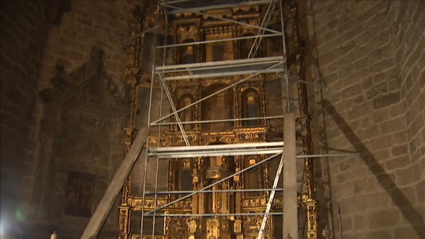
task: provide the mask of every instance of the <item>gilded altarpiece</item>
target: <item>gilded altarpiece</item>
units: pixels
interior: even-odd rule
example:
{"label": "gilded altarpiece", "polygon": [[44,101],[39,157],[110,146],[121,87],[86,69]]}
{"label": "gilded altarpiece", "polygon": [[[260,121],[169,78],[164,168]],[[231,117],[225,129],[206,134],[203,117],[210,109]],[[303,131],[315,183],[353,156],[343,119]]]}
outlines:
{"label": "gilded altarpiece", "polygon": [[[196,194],[163,209],[164,217],[164,230],[159,234],[154,233],[156,238],[180,239],[185,238],[213,239],[217,238],[226,239],[257,238],[263,217],[259,215],[255,216],[236,216],[245,213],[263,213],[266,209],[269,192],[255,189],[270,189],[272,185],[272,170],[268,161],[258,166],[212,187],[209,192]],[[268,120],[266,88],[266,82],[277,79],[275,74],[259,74],[249,80],[237,85],[180,112],[178,116],[181,120],[190,145],[211,145],[262,142],[271,142],[271,128]],[[222,41],[205,44],[184,45],[187,43],[257,35],[258,30],[251,27],[218,20],[190,13],[179,13],[170,16],[168,32],[161,32],[172,38],[172,42],[183,45],[166,50],[162,63],[171,65],[244,59],[248,56],[253,40]],[[152,231],[141,236],[131,233],[130,214],[143,210],[147,212],[162,206],[183,196],[192,191],[196,191],[225,177],[264,160],[266,156],[225,156],[181,159],[168,159],[167,174],[167,190],[171,192],[183,191],[180,193],[170,193],[162,197],[158,197],[156,203],[152,197],[146,197],[144,203],[141,197],[130,195],[125,196],[120,208],[120,238],[151,238]],[[167,81],[171,97],[177,109],[181,109],[250,75],[241,76]],[[255,5],[248,7],[235,7],[222,10],[206,11],[207,14],[226,17],[235,20],[242,21],[258,27],[265,9]],[[149,147],[155,147],[159,145],[163,147],[184,146],[185,141],[176,123],[158,136],[153,134],[149,141]],[[282,53],[281,41],[271,39],[263,41],[254,57],[274,56]],[[281,220],[270,217],[266,226],[264,238],[281,238]],[[299,194],[299,206],[314,205],[312,195]],[[140,72],[141,80],[140,87],[150,86],[149,72]],[[281,212],[282,207],[281,197],[276,197],[273,203],[272,212]],[[142,44],[140,48],[130,46],[129,56],[140,55],[137,61],[144,62],[142,55],[130,49],[142,49],[147,46]],[[314,220],[310,222],[309,239],[316,239]],[[182,217],[167,217],[166,214],[191,214],[204,216]],[[149,15],[146,19],[156,18],[156,11]],[[148,28],[139,23],[140,31]],[[297,124],[301,124],[306,117],[301,117]],[[271,23],[277,23],[280,19],[272,19]],[[171,116],[171,121],[176,122],[176,116]],[[214,214],[226,214],[226,216],[214,216]],[[233,190],[237,192],[222,192],[226,190]],[[310,211],[315,215],[315,207]],[[244,188],[252,190],[243,192]],[[208,121],[202,124],[198,121]],[[237,120],[247,118],[249,120]]]}

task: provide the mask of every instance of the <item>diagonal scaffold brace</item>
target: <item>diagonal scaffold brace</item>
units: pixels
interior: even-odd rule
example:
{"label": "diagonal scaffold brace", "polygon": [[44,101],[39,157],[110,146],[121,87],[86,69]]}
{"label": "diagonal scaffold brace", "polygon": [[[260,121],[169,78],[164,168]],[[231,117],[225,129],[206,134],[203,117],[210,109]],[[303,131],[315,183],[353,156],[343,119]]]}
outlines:
{"label": "diagonal scaffold brace", "polygon": [[149,129],[150,128],[146,127],[139,131],[134,141],[129,150],[115,174],[104,195],[84,231],[81,239],[95,239],[99,231],[112,207],[112,206],[120,191],[125,181],[128,177],[144,146],[146,144],[149,133]]}

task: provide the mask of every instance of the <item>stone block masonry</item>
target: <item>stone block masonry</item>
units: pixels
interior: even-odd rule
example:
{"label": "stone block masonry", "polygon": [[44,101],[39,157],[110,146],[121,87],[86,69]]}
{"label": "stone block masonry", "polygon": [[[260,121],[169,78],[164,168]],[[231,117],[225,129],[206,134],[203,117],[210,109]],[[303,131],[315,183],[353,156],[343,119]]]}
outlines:
{"label": "stone block masonry", "polygon": [[130,1],[72,1],[72,10],[64,16],[61,24],[50,31],[47,41],[48,44],[45,50],[45,55],[43,63],[40,84],[40,88],[43,89],[50,86],[50,79],[56,74],[55,67],[58,64],[63,65],[68,72],[76,68],[88,60],[90,55],[90,49],[94,46],[101,47],[105,52],[105,68],[108,74],[118,83],[124,72],[125,56],[125,44],[121,43],[126,39],[129,21],[132,16],[132,11],[137,1],[132,0]]}
{"label": "stone block masonry", "polygon": [[[1,93],[0,105],[1,129],[1,214],[3,220],[10,220],[8,224],[12,225],[26,218],[28,206],[31,200],[34,177],[34,172],[37,160],[36,158],[38,147],[37,135],[40,110],[36,103],[38,99],[38,86],[44,50],[48,33],[50,26],[47,21],[43,19],[42,5],[36,1],[19,1],[9,2],[1,1],[1,51],[0,55]],[[15,217],[17,211],[24,213],[20,219]]]}
{"label": "stone block masonry", "polygon": [[[121,44],[127,37],[129,21],[132,17],[132,11],[137,1],[71,1],[72,10],[64,15],[61,24],[52,28],[46,40],[47,44],[44,53],[44,57],[39,82],[39,90],[51,87],[51,79],[56,75],[56,65],[62,65],[67,73],[73,72],[84,64],[91,64],[91,54],[93,47],[103,50],[103,67],[107,75],[121,91],[121,78],[124,72],[126,51],[125,44]],[[68,119],[63,119],[61,133],[54,149],[56,153],[55,160],[62,163],[56,165],[57,175],[61,174],[66,175],[68,171],[75,171],[85,173],[90,173],[96,176],[96,185],[94,191],[94,199],[91,206],[93,212],[111,179],[115,169],[108,166],[110,160],[115,165],[123,159],[119,152],[124,152],[123,139],[124,132],[120,130],[128,123],[123,119],[108,120],[106,116],[96,115],[102,121],[106,120],[114,126],[103,129],[105,134],[102,139],[99,133],[92,132],[88,135],[84,136],[85,131],[80,129],[78,125],[67,125]],[[63,182],[60,186],[54,185],[55,204],[52,204],[52,211],[60,215],[49,216],[49,220],[59,217],[62,223],[57,232],[60,238],[79,238],[88,222],[88,218],[68,216],[63,213],[66,195],[61,190],[67,186]],[[60,154],[60,144],[68,145],[75,142],[64,137],[66,130],[70,130],[78,137],[84,138],[84,147],[89,148],[96,144],[100,145],[102,160],[95,163],[91,162],[87,152],[82,152],[81,157],[67,158]],[[101,238],[116,238],[118,234],[118,211],[115,204],[100,233]],[[120,140],[110,140],[115,135],[119,136]],[[83,82],[89,79],[82,75],[80,80]],[[116,120],[120,121],[119,126],[115,128]],[[96,88],[100,87],[102,83],[99,83]],[[89,92],[93,95],[96,90]]]}
{"label": "stone block masonry", "polygon": [[[50,81],[56,73],[55,65],[64,65],[66,72],[71,72],[88,61],[92,47],[96,46],[104,49],[105,65],[106,72],[118,86],[124,71],[125,45],[119,43],[127,37],[128,22],[132,15],[132,11],[137,1],[44,1],[28,0],[28,1],[1,2],[1,104],[0,108],[1,120],[1,210],[2,218],[14,219],[18,209],[23,213],[23,217],[19,219],[21,223],[30,221],[35,219],[28,217],[34,210],[28,209],[34,195],[34,188],[45,190],[39,184],[36,188],[37,180],[36,175],[40,162],[44,162],[47,158],[39,158],[38,155],[53,155],[58,149],[40,154],[41,146],[42,119],[45,115],[45,109],[41,101],[39,94],[41,90],[52,87]],[[85,218],[63,218],[60,238],[75,238],[85,227]],[[70,2],[71,10],[63,14],[60,24],[53,25],[50,21],[53,14],[66,2]],[[33,232],[47,231],[42,235],[33,235],[29,238],[49,238],[52,229],[47,226],[34,228]],[[117,225],[117,218],[111,218],[110,224]],[[117,140],[117,149],[122,145],[121,141]],[[111,180],[107,177],[100,179],[106,181]],[[121,152],[110,157],[116,158]],[[111,238],[117,238],[115,233]],[[108,234],[107,229],[102,232]],[[55,211],[64,211],[60,208]],[[14,224],[12,220],[8,224]]]}
{"label": "stone block masonry", "polygon": [[312,63],[310,69],[321,74],[309,73],[322,79],[327,88],[317,95],[318,111],[323,105],[324,139],[322,143],[330,147],[342,150],[360,151],[363,155],[357,158],[331,158],[322,160],[322,167],[329,166],[329,170],[322,169],[322,177],[330,179],[327,196],[340,203],[343,211],[343,233],[345,238],[403,238],[416,239],[425,238],[424,192],[423,187],[425,180],[425,83],[425,1],[330,1],[311,1],[312,17],[309,28],[314,30],[314,34],[310,34],[310,46],[317,54],[318,62]]}

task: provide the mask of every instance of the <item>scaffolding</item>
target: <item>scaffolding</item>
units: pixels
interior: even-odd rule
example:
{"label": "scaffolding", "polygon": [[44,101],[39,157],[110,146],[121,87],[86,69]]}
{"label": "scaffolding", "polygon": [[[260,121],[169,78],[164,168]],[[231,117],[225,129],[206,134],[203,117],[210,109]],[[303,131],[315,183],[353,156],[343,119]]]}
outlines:
{"label": "scaffolding", "polygon": [[[194,13],[203,16],[254,28],[258,33],[254,36],[244,36],[225,39],[201,41],[167,45],[165,41],[163,46],[158,46],[157,49],[164,49],[183,46],[198,45],[226,41],[236,41],[253,38],[254,42],[246,59],[220,61],[173,65],[166,65],[165,49],[163,57],[163,64],[152,68],[151,89],[150,94],[149,127],[158,127],[158,140],[161,136],[163,125],[177,124],[186,146],[172,147],[161,147],[159,140],[157,147],[147,147],[144,165],[144,175],[142,194],[142,201],[145,201],[147,195],[154,195],[153,209],[149,211],[141,210],[141,231],[139,235],[143,235],[144,217],[153,217],[152,228],[152,238],[155,238],[155,218],[162,215],[156,215],[162,210],[178,202],[200,193],[205,193],[215,185],[223,182],[281,155],[279,166],[271,189],[260,189],[255,191],[266,191],[270,194],[265,212],[255,213],[207,214],[167,214],[166,217],[192,217],[261,215],[263,218],[257,239],[262,239],[267,220],[272,215],[282,215],[282,213],[270,212],[275,192],[284,190],[277,186],[283,166],[283,158],[284,142],[243,143],[239,144],[194,146],[190,145],[186,131],[183,124],[192,123],[202,124],[236,120],[240,121],[257,119],[261,118],[245,118],[221,120],[210,120],[191,122],[181,122],[179,113],[239,84],[247,81],[261,74],[276,74],[282,77],[282,89],[286,87],[286,95],[289,109],[289,103],[287,61],[285,41],[283,8],[282,1],[273,0],[259,1],[199,1],[176,0],[172,1],[159,1],[158,12],[164,12],[167,21],[167,14],[186,13]],[[161,206],[156,205],[158,197],[163,194],[184,193],[184,192],[156,191],[152,192],[146,191],[147,160],[151,157],[156,159],[155,183],[154,188],[158,189],[159,160],[164,159],[194,158],[216,156],[239,156],[242,155],[265,155],[269,157],[255,164],[241,170],[203,188],[196,191],[189,191],[186,195]],[[178,110],[169,89],[168,83],[172,81],[187,80],[191,81],[212,78],[228,77],[231,76],[243,76],[241,79]],[[208,14],[205,10],[210,10],[255,5],[264,5],[267,9],[259,26],[251,25],[243,22]],[[259,48],[262,39],[271,36],[282,38],[284,56],[254,58]],[[162,116],[162,109],[159,110],[160,114],[159,119],[151,121],[152,102],[155,80],[159,81],[161,86],[161,107],[164,94],[172,110],[170,114]],[[280,15],[282,30],[278,31],[267,28],[272,15],[276,13]],[[248,192],[253,190],[244,189],[242,190],[221,190],[229,192]],[[175,122],[162,122],[174,116]],[[265,118],[283,118],[283,116],[267,117]],[[165,29],[166,34],[169,29]]]}
{"label": "scaffolding", "polygon": [[[166,50],[163,51],[162,64],[158,65],[153,64],[150,86],[148,127],[142,129],[134,139],[134,119],[130,120],[130,127],[125,129],[129,139],[127,154],[119,168],[84,232],[81,238],[86,239],[95,238],[111,207],[120,189],[124,184],[122,204],[129,210],[129,173],[142,152],[142,148],[145,144],[145,152],[142,195],[140,203],[141,221],[139,238],[144,238],[144,218],[152,218],[152,235],[146,238],[161,238],[155,234],[156,217],[224,217],[261,215],[262,219],[257,238],[263,239],[268,218],[273,215],[282,215],[282,212],[271,212],[275,192],[291,191],[291,199],[301,201],[306,208],[307,217],[309,221],[306,238],[317,239],[317,212],[314,194],[312,158],[348,156],[345,154],[323,155],[312,155],[310,128],[306,100],[306,85],[321,86],[303,80],[301,67],[297,68],[289,75],[284,26],[284,8],[281,0],[217,0],[213,1],[175,0],[159,0],[156,13],[165,13],[157,15],[157,25],[148,30],[144,29],[130,38],[139,41],[138,37],[148,32],[155,32],[155,43],[160,26],[165,26],[162,32],[168,33],[169,22],[167,22],[169,14],[192,13],[202,16],[252,28],[258,32],[255,36],[247,36],[173,44],[167,44],[166,36],[164,44],[156,47],[156,49],[163,49],[220,42],[255,39],[246,59],[171,65],[166,64]],[[302,154],[295,154],[295,120],[287,121],[289,117],[285,117],[285,125],[290,125],[292,140],[288,140],[286,133],[284,141],[228,144],[222,145],[191,145],[184,124],[200,124],[254,120],[259,119],[283,119],[284,115],[261,117],[242,117],[231,119],[213,120],[181,121],[179,113],[231,88],[248,81],[261,74],[273,74],[280,80],[282,89],[282,113],[291,111],[289,92],[289,81],[297,82],[298,94],[300,105],[300,116],[304,133],[301,137],[303,142]],[[206,186],[193,191],[158,190],[159,161],[168,159],[197,158],[217,156],[241,156],[243,155],[263,155],[262,160],[222,178]],[[253,192],[267,192],[268,198],[265,211],[244,213],[239,212],[214,214],[174,213],[163,214],[163,210],[183,200],[199,194],[213,193],[244,193]],[[169,88],[169,83],[181,81],[201,81],[208,78],[224,78],[238,75],[238,80],[188,105],[177,109]],[[211,191],[213,187],[245,172],[266,163],[280,155],[279,165],[271,188],[253,189],[223,189]],[[283,170],[284,154],[290,155],[291,160],[298,158],[304,159],[304,178],[307,189],[304,195],[297,195],[297,190],[277,187]],[[261,24],[254,25],[208,13],[209,10],[246,6],[262,5],[264,9]],[[265,57],[256,57],[261,41],[268,37],[282,37],[283,56]],[[162,147],[160,140],[165,126],[174,126],[177,125],[185,146]],[[158,119],[151,120],[155,82],[160,82],[161,100]],[[155,175],[153,191],[146,190],[148,158],[155,158]],[[270,20],[277,15],[282,29],[279,31],[268,28]],[[172,111],[169,115],[162,116],[162,107],[164,95]],[[177,195],[183,195],[177,199],[158,204],[159,199],[164,195]],[[148,135],[152,132],[157,132],[157,142],[155,147],[150,147]],[[134,83],[133,95],[133,105],[137,97],[137,83]],[[153,196],[153,200],[149,208],[145,209],[145,202]],[[165,24],[158,24],[161,16],[165,18]],[[129,215],[128,210],[124,220],[128,225]],[[296,44],[294,52],[303,52]],[[296,172],[296,166],[292,160],[292,170]],[[136,107],[133,107],[132,116],[136,116]],[[291,15],[292,21],[296,21],[296,15]],[[127,224],[124,233],[129,233]],[[164,122],[172,117],[172,121]]]}

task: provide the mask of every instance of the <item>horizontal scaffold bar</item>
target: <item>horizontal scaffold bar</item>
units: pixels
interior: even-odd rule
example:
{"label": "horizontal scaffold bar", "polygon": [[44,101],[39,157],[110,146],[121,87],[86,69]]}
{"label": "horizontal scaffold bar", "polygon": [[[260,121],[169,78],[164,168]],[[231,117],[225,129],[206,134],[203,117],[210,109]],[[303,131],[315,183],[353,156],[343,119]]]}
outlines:
{"label": "horizontal scaffold bar", "polygon": [[219,67],[219,66],[212,68],[204,70],[202,69],[196,70],[196,72],[189,70],[185,70],[186,74],[182,74],[180,73],[176,76],[164,76],[163,79],[168,81],[171,80],[180,80],[195,79],[199,79],[213,77],[223,77],[244,75],[257,73],[261,71],[263,73],[279,73],[284,72],[282,66],[284,62],[280,62],[273,66],[268,64],[259,63],[247,64],[235,67],[234,68],[230,65]]}
{"label": "horizontal scaffold bar", "polygon": [[[269,67],[264,70],[259,71],[240,80],[215,92],[196,101],[186,106],[181,108],[178,110],[163,117],[162,117],[154,122],[155,123],[160,122],[165,119],[166,119],[174,114],[178,113],[203,101],[229,89],[237,85],[247,81],[255,77],[260,74],[264,73],[265,71],[273,68],[280,64],[281,63],[276,63]],[[160,73],[161,84],[163,88],[167,86],[162,83],[164,82]],[[151,94],[152,96],[152,91],[153,81],[151,83]]]}
{"label": "horizontal scaffold bar", "polygon": [[[256,36],[247,36],[228,38],[218,39],[201,41],[191,42],[181,43],[177,44],[163,45],[155,47],[158,49],[185,46],[198,45],[211,43],[222,42],[231,41],[235,41],[249,39],[258,38],[258,36],[254,35]],[[280,37],[283,35],[281,34],[268,34],[260,36],[266,38],[279,36]]]}
{"label": "horizontal scaffold bar", "polygon": [[198,11],[218,9],[229,8],[243,6],[249,6],[263,4],[267,4],[271,2],[271,0],[258,0],[250,1],[244,0],[246,1],[228,0],[218,0],[210,1],[200,0],[196,1],[192,0],[176,0],[174,1],[161,1],[161,5],[166,7],[169,6],[174,6],[180,8],[177,10],[173,10],[169,12],[172,14],[179,13],[189,11],[189,12]]}
{"label": "horizontal scaffold bar", "polygon": [[[260,117],[246,118],[232,119],[214,120],[209,120],[191,121],[186,121],[180,123],[182,124],[199,124],[212,123],[227,122],[242,121],[246,121],[262,119],[280,119],[284,117],[281,115],[279,116],[274,116]],[[165,123],[151,123],[150,127],[151,126],[172,125],[174,125],[178,123],[176,122],[167,122]]]}
{"label": "horizontal scaffold bar", "polygon": [[280,212],[271,212],[269,213],[230,213],[222,214],[224,213],[214,214],[169,214],[146,214],[143,216],[148,217],[193,217],[206,217],[225,216],[225,217],[232,216],[250,216],[269,215],[281,215],[284,213]]}
{"label": "horizontal scaffold bar", "polygon": [[149,156],[154,156],[160,158],[158,159],[180,158],[206,157],[228,156],[233,156],[254,155],[266,155],[278,153],[282,153],[284,151],[280,148],[278,149],[265,149],[252,151],[240,150],[224,150],[215,152],[213,151],[198,152],[180,153],[149,153]]}
{"label": "horizontal scaffold bar", "polygon": [[281,153],[283,149],[284,142],[260,142],[258,143],[234,144],[218,145],[188,146],[168,147],[150,148],[148,155],[153,156],[160,158],[166,159],[171,158],[182,158],[220,156],[229,156],[246,155],[269,154]]}
{"label": "horizontal scaffold bar", "polygon": [[234,177],[235,176],[243,173],[244,172],[249,170],[273,159],[282,153],[278,153],[273,155],[272,155],[265,159],[247,167],[242,169],[241,170],[223,178],[217,181],[198,190],[189,194],[183,196],[166,204],[152,210],[144,214],[143,209],[142,211],[142,217],[144,216],[143,215],[152,214],[158,211],[168,207],[180,201],[182,201],[202,191],[206,191],[214,186],[219,184]]}
{"label": "horizontal scaffold bar", "polygon": [[192,70],[196,70],[197,68],[202,69],[207,69],[206,67],[222,66],[226,67],[239,66],[239,65],[248,63],[250,64],[259,62],[260,63],[267,64],[271,64],[280,62],[284,61],[283,57],[282,56],[278,56],[276,57],[270,57],[254,58],[246,59],[228,60],[224,61],[206,62],[198,63],[184,64],[164,66],[159,66],[155,67],[156,71],[161,73],[161,71],[172,70],[177,70],[179,69],[183,71]]}
{"label": "horizontal scaffold bar", "polygon": [[279,142],[268,142],[248,143],[230,144],[216,145],[212,145],[190,146],[184,146],[168,147],[154,148],[150,148],[151,153],[152,152],[157,152],[178,151],[194,151],[199,150],[197,151],[205,150],[209,150],[230,149],[243,149],[258,148],[273,147],[278,146],[283,147],[285,142],[281,141]]}
{"label": "horizontal scaffold bar", "polygon": [[[264,189],[244,189],[224,190],[220,190],[202,191],[198,192],[201,193],[237,193],[242,192],[240,193],[253,192],[268,192],[274,190],[279,191],[283,191],[283,189],[282,188],[274,189],[266,189],[262,188]],[[146,190],[145,195],[161,194],[181,194],[192,193],[195,191],[156,191],[158,192],[152,191],[147,191]]]}

